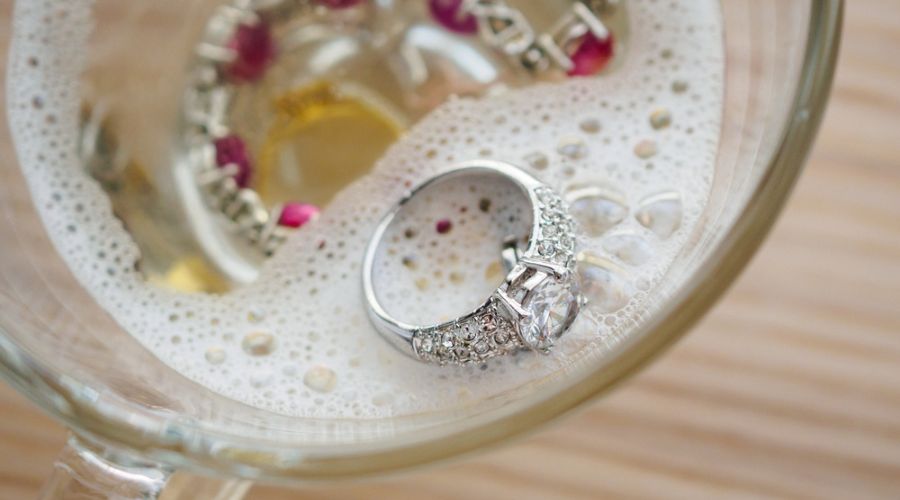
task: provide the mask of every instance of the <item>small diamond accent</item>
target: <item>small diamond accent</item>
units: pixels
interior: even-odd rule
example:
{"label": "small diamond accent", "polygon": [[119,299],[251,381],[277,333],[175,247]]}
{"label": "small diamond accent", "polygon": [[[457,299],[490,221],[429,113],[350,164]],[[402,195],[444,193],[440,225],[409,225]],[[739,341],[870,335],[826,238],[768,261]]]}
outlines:
{"label": "small diamond accent", "polygon": [[497,321],[495,316],[491,314],[487,314],[481,318],[480,323],[481,329],[486,332],[491,332],[497,329]]}
{"label": "small diamond accent", "polygon": [[560,223],[564,219],[564,215],[562,213],[555,211],[546,211],[542,213],[542,224],[547,225],[556,225]]}
{"label": "small diamond accent", "polygon": [[552,206],[559,203],[559,199],[553,191],[548,188],[541,187],[534,191],[536,194],[540,202],[548,206]]}
{"label": "small diamond accent", "polygon": [[457,338],[469,342],[475,340],[477,333],[477,328],[473,325],[468,323],[461,325],[457,331]]}
{"label": "small diamond accent", "polygon": [[552,240],[542,240],[538,246],[538,251],[542,256],[547,257],[552,257],[556,252],[556,248]]}
{"label": "small diamond accent", "polygon": [[542,236],[549,238],[552,238],[556,236],[560,233],[560,227],[555,224],[544,224],[541,229]]}
{"label": "small diamond accent", "polygon": [[559,246],[567,251],[571,251],[574,247],[574,243],[572,238],[568,234],[564,233],[558,238],[558,242]]}

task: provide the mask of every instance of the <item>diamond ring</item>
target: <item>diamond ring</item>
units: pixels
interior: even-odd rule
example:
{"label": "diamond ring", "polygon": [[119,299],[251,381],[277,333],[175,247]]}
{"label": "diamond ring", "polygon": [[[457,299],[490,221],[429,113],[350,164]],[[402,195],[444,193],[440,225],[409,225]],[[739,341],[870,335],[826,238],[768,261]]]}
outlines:
{"label": "diamond ring", "polygon": [[[578,288],[575,270],[575,240],[572,220],[562,199],[550,188],[514,165],[491,160],[478,160],[461,164],[432,178],[410,191],[385,215],[376,228],[367,247],[363,265],[363,287],[370,319],[381,335],[404,353],[420,361],[442,365],[476,363],[522,349],[548,353],[558,338],[568,330],[579,313],[583,300]],[[381,302],[373,282],[373,273],[379,248],[386,231],[405,204],[424,189],[449,178],[476,174],[498,175],[512,182],[525,193],[532,208],[532,225],[528,241],[520,250],[513,242],[507,242],[501,254],[507,269],[506,279],[481,305],[471,312],[442,323],[429,325],[409,324],[390,315]]]}

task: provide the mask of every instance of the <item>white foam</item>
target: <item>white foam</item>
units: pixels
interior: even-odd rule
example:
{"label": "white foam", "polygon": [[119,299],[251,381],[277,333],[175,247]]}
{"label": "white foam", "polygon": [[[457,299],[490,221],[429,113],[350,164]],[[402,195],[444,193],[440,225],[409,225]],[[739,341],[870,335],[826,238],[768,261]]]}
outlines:
{"label": "white foam", "polygon": [[[17,2],[9,82],[9,112],[16,145],[36,205],[57,248],[80,281],[126,330],[175,370],[221,394],[261,408],[292,415],[326,417],[375,417],[441,410],[500,394],[564,368],[575,356],[601,355],[626,336],[639,316],[642,305],[695,224],[709,191],[720,126],[724,61],[720,11],[715,0],[684,2],[629,1],[629,49],[623,65],[608,76],[526,88],[483,100],[452,100],[424,119],[385,155],[370,175],[340,193],[316,223],[298,231],[266,265],[256,283],[222,296],[169,292],[147,284],[133,266],[141,253],[113,213],[103,192],[76,161],[80,73],[91,25],[90,0]],[[486,156],[525,165],[531,172],[561,192],[586,183],[612,190],[629,206],[629,215],[606,235],[580,238],[580,246],[611,265],[615,279],[599,273],[602,283],[620,283],[622,288],[586,311],[549,357],[528,354],[489,363],[486,369],[424,366],[392,350],[368,324],[361,295],[359,269],[367,237],[377,220],[405,190],[458,161]],[[381,278],[383,297],[403,298],[391,306],[393,314],[412,319],[456,313],[483,298],[500,279],[488,269],[496,259],[498,228],[490,219],[501,209],[519,210],[520,196],[491,183],[465,182],[439,193],[404,223],[418,228],[415,238],[399,234],[392,262],[387,250]],[[678,193],[682,220],[672,235],[663,240],[634,217],[640,202],[662,192]],[[620,260],[603,241],[613,233],[639,236],[651,251],[639,266]],[[673,120],[666,128],[653,128],[649,116],[660,107],[668,110]],[[455,228],[447,235],[436,235],[431,221],[451,217]],[[621,303],[622,292],[631,302],[612,314],[604,308]],[[492,198],[488,213],[478,209],[483,197]],[[535,159],[535,153],[545,156],[548,166]]]}

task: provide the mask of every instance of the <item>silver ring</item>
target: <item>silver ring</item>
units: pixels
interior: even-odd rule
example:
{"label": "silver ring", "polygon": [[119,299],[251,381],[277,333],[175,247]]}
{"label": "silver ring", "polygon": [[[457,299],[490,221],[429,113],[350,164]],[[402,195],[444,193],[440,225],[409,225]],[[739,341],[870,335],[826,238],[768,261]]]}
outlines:
{"label": "silver ring", "polygon": [[[394,346],[406,354],[421,361],[443,365],[479,362],[525,348],[548,354],[556,340],[571,327],[583,303],[575,272],[575,246],[574,225],[562,198],[547,186],[514,165],[490,160],[477,160],[461,164],[432,178],[408,192],[379,222],[367,247],[363,265],[363,287],[370,319],[380,334]],[[432,325],[412,325],[391,316],[380,302],[373,283],[373,273],[378,249],[388,227],[406,203],[427,187],[450,178],[478,173],[496,174],[510,180],[526,194],[532,207],[533,221],[529,240],[521,251],[508,244],[502,255],[509,271],[504,281],[483,304],[473,311],[446,322]]]}

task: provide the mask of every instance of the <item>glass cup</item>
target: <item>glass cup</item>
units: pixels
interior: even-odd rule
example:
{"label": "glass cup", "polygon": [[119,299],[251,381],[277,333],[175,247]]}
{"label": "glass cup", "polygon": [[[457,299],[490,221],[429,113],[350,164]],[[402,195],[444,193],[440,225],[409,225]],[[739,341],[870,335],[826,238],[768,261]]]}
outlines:
{"label": "glass cup", "polygon": [[[51,243],[30,200],[8,132],[3,133],[0,233],[5,234],[0,254],[0,370],[9,383],[70,428],[73,433],[44,492],[44,497],[116,498],[194,498],[202,492],[240,498],[248,484],[236,480],[259,480],[295,483],[373,475],[424,464],[495,444],[550,420],[611,389],[683,335],[716,300],[745,265],[773,223],[801,169],[824,109],[834,69],[842,11],[840,0],[782,2],[777,0],[722,2],[727,56],[724,117],[710,200],[689,239],[665,277],[644,321],[608,357],[572,365],[565,374],[542,380],[538,389],[513,391],[454,411],[389,419],[325,420],[292,418],[260,410],[217,395],[171,370],[118,326],[75,280]],[[130,15],[120,2],[100,1],[97,5],[97,34],[140,32],[152,27],[158,39],[200,32],[211,2],[192,2],[179,11],[178,24],[152,17],[180,2],[144,2],[140,15]],[[176,469],[234,480],[188,485],[170,477]],[[163,85],[140,87],[148,100],[171,94],[174,88]],[[94,78],[90,91],[97,95],[123,92],[122,88],[104,88],[104,78]],[[159,136],[150,117],[143,131],[150,149]],[[149,50],[138,37],[116,39],[118,43],[134,44],[124,50]],[[91,51],[113,50],[109,37],[97,36]],[[5,31],[13,30],[10,7],[1,7]],[[182,71],[184,67],[173,63],[168,71]]]}

